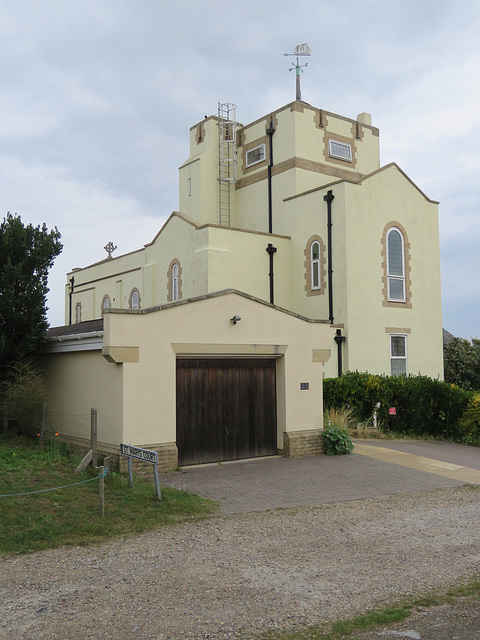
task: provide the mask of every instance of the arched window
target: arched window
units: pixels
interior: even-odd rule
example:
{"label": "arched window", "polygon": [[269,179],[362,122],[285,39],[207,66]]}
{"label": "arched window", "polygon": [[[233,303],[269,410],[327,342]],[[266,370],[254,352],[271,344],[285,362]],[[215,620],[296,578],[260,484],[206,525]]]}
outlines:
{"label": "arched window", "polygon": [[174,258],[170,263],[167,273],[167,300],[170,302],[174,302],[182,299],[182,268],[178,259]]}
{"label": "arched window", "polygon": [[172,265],[172,279],[171,277],[172,285],[172,300],[177,302],[178,298],[178,263],[177,265],[176,263]]}
{"label": "arched window", "polygon": [[320,245],[318,241],[314,241],[311,245],[311,289],[321,289],[320,268]]}
{"label": "arched window", "polygon": [[129,301],[129,308],[133,310],[137,310],[140,309],[140,295],[138,289],[134,288],[131,292],[130,294]]}
{"label": "arched window", "polygon": [[109,309],[111,306],[110,299],[108,295],[105,295],[102,300],[102,304],[101,307],[102,311],[105,309]]}
{"label": "arched window", "polygon": [[387,267],[388,289],[388,301],[394,301],[405,302],[405,264],[404,241],[403,235],[398,228],[393,227],[388,231],[387,238]]}
{"label": "arched window", "polygon": [[307,297],[321,295],[325,294],[326,288],[326,267],[325,246],[322,239],[319,235],[314,235],[309,238],[306,244],[304,252],[305,261],[304,264],[305,272],[304,270],[305,292]]}

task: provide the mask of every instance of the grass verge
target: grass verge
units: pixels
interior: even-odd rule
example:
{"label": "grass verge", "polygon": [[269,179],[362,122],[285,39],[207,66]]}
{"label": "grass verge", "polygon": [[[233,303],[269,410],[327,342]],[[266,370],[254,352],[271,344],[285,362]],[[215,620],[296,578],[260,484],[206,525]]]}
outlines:
{"label": "grass verge", "polygon": [[130,488],[127,476],[115,472],[108,475],[105,481],[105,517],[101,518],[98,513],[99,497],[97,473],[92,470],[73,475],[79,459],[70,456],[64,444],[54,440],[47,441],[45,449],[41,450],[36,442],[24,438],[8,438],[0,435],[0,496],[48,489],[92,479],[84,484],[45,493],[0,498],[0,554],[19,554],[67,545],[77,546],[100,542],[116,536],[140,533],[157,527],[205,517],[218,509],[216,503],[187,492],[162,487],[162,501],[157,501],[153,479],[135,477],[134,486]]}
{"label": "grass verge", "polygon": [[370,631],[405,620],[417,609],[421,609],[453,602],[457,598],[472,598],[480,602],[480,577],[475,577],[470,580],[456,584],[442,591],[435,591],[420,597],[412,598],[350,618],[288,631],[268,631],[256,636],[257,640],[355,640],[358,634]]}

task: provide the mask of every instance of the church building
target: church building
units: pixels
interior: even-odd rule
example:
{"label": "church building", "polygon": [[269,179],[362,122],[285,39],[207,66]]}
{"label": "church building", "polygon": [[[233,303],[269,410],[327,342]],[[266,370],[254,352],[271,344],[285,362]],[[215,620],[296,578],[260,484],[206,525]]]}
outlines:
{"label": "church building", "polygon": [[[80,389],[112,382],[119,395],[104,389],[109,398],[122,397],[114,427],[104,430],[105,449],[129,437],[138,445],[149,444],[164,452],[165,466],[282,452],[291,454],[317,451],[322,425],[321,380],[351,370],[390,375],[419,374],[442,379],[443,366],[438,207],[395,163],[380,166],[379,133],[367,112],[350,119],[296,100],[248,124],[238,123],[235,104],[219,103],[216,115],[206,117],[190,128],[190,157],[179,167],[179,205],[152,240],[136,251],[113,258],[111,244],[106,259],[83,268],[74,268],[67,276],[65,292],[65,326],[49,330],[47,369],[56,385],[72,376]],[[238,421],[234,443],[224,420],[233,413],[246,412]],[[269,421],[269,435],[258,437],[252,434]],[[80,401],[68,392],[59,404]],[[266,414],[255,413],[251,406],[270,406]],[[82,390],[82,402],[95,402]],[[210,384],[207,396],[198,396]],[[82,362],[90,354],[96,360]]]}

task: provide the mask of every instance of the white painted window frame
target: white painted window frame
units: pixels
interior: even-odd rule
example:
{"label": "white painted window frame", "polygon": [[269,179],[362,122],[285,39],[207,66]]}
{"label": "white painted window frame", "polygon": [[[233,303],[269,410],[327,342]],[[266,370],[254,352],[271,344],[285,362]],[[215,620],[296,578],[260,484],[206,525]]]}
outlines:
{"label": "white painted window frame", "polygon": [[[407,334],[394,333],[396,334],[390,334],[390,371],[391,375],[400,375],[392,373],[392,364],[394,360],[397,361],[401,360],[405,362],[405,375],[408,375],[408,347]],[[405,356],[393,356],[393,338],[404,338]]]}
{"label": "white painted window frame", "polygon": [[[352,162],[352,148],[350,144],[333,139],[329,139],[329,156],[333,158],[342,160],[346,162]],[[341,154],[333,152],[333,145],[338,145],[343,148],[348,149],[348,158]]]}
{"label": "white painted window frame", "polygon": [[[314,240],[311,244],[310,250],[311,272],[311,290],[321,290],[321,270],[320,266],[321,250],[321,246],[319,240]],[[318,245],[318,256],[320,257],[314,259],[313,254],[314,249],[314,245]],[[316,270],[318,285],[314,284],[315,280],[314,275]]]}
{"label": "white painted window frame", "polygon": [[178,288],[178,264],[174,263],[172,266],[171,271],[172,293],[172,301],[178,301],[178,297],[179,293]]}
{"label": "white painted window frame", "polygon": [[139,308],[139,293],[137,290],[133,290],[131,296],[131,309],[134,310],[138,310]]}
{"label": "white painted window frame", "polygon": [[[266,157],[266,147],[265,143],[261,144],[246,151],[246,167],[254,166],[254,165],[264,161]],[[252,162],[249,162],[249,155],[261,148],[263,148],[263,153],[261,158]]]}
{"label": "white painted window frame", "polygon": [[[391,227],[388,231],[386,237],[387,265],[387,294],[389,302],[406,302],[406,292],[405,269],[405,242],[403,234],[398,227]],[[389,238],[390,234],[395,231],[399,234],[401,241],[402,271],[402,275],[400,276],[391,274],[390,271]],[[402,283],[403,294],[402,298],[395,298],[390,295],[390,283],[393,281],[401,281]]]}

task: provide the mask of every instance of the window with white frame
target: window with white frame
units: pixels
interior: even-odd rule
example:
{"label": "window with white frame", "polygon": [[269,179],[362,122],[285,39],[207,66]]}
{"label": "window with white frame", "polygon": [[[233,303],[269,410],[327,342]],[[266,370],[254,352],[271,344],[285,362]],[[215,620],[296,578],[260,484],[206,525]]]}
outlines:
{"label": "window with white frame", "polygon": [[311,289],[320,289],[321,285],[320,272],[320,245],[318,241],[314,241],[311,246]]}
{"label": "window with white frame", "polygon": [[130,293],[129,304],[130,309],[134,310],[138,310],[140,307],[140,297],[138,289],[134,288]]}
{"label": "window with white frame", "polygon": [[110,301],[110,297],[107,295],[105,295],[102,300],[102,307],[101,305],[102,310],[107,309],[109,309],[111,305]]}
{"label": "window with white frame", "polygon": [[171,274],[172,290],[172,300],[177,302],[178,298],[178,291],[179,293],[178,284],[178,264],[174,263],[172,266]]}
{"label": "window with white frame", "polygon": [[265,160],[265,144],[261,144],[246,152],[246,168]]}
{"label": "window with white frame", "polygon": [[350,162],[352,161],[352,152],[351,145],[346,143],[330,139],[329,142],[329,154],[331,157],[343,160]]}
{"label": "window with white frame", "polygon": [[387,238],[387,267],[388,289],[388,301],[405,302],[405,268],[404,245],[404,239],[402,234],[399,229],[393,227],[388,231]]}
{"label": "window with white frame", "polygon": [[391,370],[391,376],[407,375],[407,335],[392,335],[390,337],[390,348]]}

